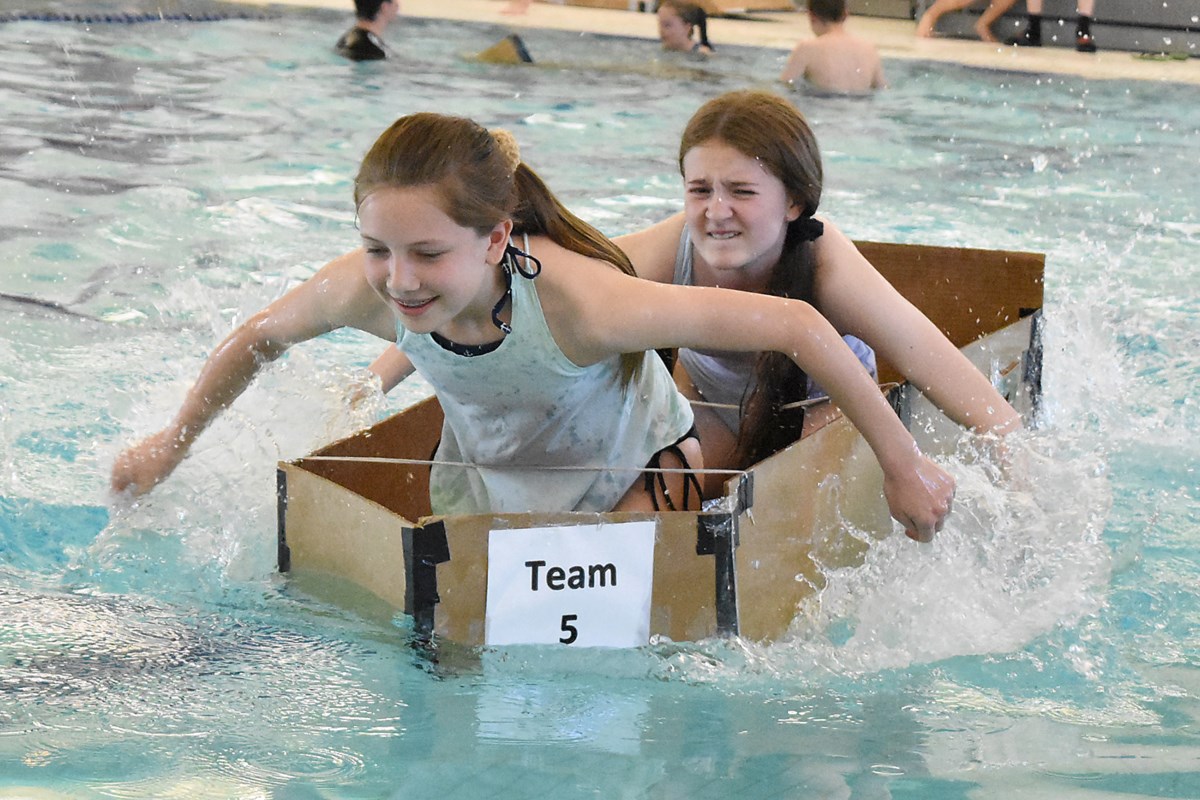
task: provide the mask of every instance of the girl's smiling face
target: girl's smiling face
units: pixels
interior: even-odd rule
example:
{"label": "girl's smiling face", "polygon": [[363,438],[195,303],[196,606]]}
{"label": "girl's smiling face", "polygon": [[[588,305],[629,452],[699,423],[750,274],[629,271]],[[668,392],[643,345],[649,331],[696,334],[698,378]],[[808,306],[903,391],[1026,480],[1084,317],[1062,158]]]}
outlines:
{"label": "girl's smiling face", "polygon": [[358,206],[359,226],[366,255],[366,278],[407,330],[416,333],[436,332],[463,345],[497,340],[499,332],[493,325],[490,312],[505,290],[499,266],[511,231],[511,220],[503,220],[487,233],[460,226],[441,209],[441,197],[434,186],[380,188],[367,195]]}
{"label": "girl's smiling face", "polygon": [[703,281],[724,287],[760,291],[764,289],[782,253],[788,223],[798,218],[801,210],[789,197],[783,183],[757,160],[718,140],[711,140],[689,149],[682,161],[685,186],[685,215],[693,246],[696,265]]}

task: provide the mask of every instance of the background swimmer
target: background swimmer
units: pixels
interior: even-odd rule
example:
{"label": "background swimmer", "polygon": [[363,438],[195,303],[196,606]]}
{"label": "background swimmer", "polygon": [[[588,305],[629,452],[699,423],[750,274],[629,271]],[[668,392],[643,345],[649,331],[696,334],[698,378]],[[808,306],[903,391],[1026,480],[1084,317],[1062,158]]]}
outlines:
{"label": "background swimmer", "polygon": [[378,60],[387,58],[387,50],[382,38],[383,32],[391,21],[399,15],[400,9],[399,0],[355,0],[356,14],[356,21],[353,27],[340,37],[335,46],[337,53],[353,61]]}
{"label": "background swimmer", "polygon": [[700,5],[682,0],[661,0],[656,13],[660,39],[664,50],[711,55],[715,50],[707,38],[707,12]]}
{"label": "background swimmer", "polygon": [[788,83],[802,80],[819,89],[841,93],[858,93],[886,87],[886,82],[881,59],[874,43],[852,34],[845,28],[848,12],[845,0],[808,0],[808,18],[816,39],[799,41],[790,55],[780,76],[781,80]]}

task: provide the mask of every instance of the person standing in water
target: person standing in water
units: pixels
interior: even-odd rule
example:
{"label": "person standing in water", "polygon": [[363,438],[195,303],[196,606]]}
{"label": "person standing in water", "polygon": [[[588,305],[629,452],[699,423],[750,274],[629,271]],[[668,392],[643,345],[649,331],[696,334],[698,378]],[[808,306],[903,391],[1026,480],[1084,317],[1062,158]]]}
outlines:
{"label": "person standing in water", "polygon": [[353,61],[378,60],[387,58],[387,50],[382,38],[383,31],[400,12],[399,0],[355,0],[356,16],[355,25],[338,39],[335,48],[338,54]]}
{"label": "person standing in water", "polygon": [[714,49],[707,37],[707,13],[703,7],[687,0],[661,0],[656,11],[660,41],[664,50],[691,53],[707,56],[712,54]]}
{"label": "person standing in water", "polygon": [[808,0],[808,17],[815,39],[798,41],[779,76],[783,82],[792,83],[801,80],[820,90],[841,93],[862,93],[886,87],[886,82],[881,59],[874,44],[849,32],[846,28],[848,12],[845,0]]}
{"label": "person standing in water", "polygon": [[604,511],[699,506],[686,490],[685,472],[643,473],[646,466],[702,466],[691,410],[653,349],[778,350],[821,383],[861,432],[883,466],[885,495],[891,512],[913,537],[927,542],[942,527],[951,505],[955,481],[921,451],[858,361],[826,320],[805,302],[736,291],[670,285],[638,279],[620,249],[564,208],[536,174],[522,162],[511,134],[488,131],[468,119],[422,113],[399,118],[370,148],[355,179],[355,200],[363,247],[334,261],[237,328],[211,355],[171,424],[118,456],[111,480],[113,491],[144,493],[171,473],[206,426],[248,386],[260,368],[294,344],[348,326],[394,341],[434,389],[447,416],[431,481],[431,508],[439,514],[521,511]]}

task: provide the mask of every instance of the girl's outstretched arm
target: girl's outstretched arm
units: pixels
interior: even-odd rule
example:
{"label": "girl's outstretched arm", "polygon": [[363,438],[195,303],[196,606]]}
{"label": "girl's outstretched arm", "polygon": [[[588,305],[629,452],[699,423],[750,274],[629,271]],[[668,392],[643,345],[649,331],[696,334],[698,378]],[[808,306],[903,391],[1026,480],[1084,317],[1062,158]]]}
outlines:
{"label": "girl's outstretched arm", "polygon": [[857,336],[867,342],[951,419],[977,432],[1003,434],[1022,426],[1019,415],[963,353],[919,310],[895,290],[861,254],[850,240],[830,223],[826,221],[824,234],[817,241],[816,300],[822,311],[840,331]]}
{"label": "girl's outstretched arm", "polygon": [[394,327],[388,310],[368,286],[362,272],[361,253],[357,251],[327,264],[314,276],[250,318],[226,338],[209,357],[174,418],[165,428],[123,451],[115,461],[111,478],[111,490],[141,495],[166,478],[184,458],[192,444],[223,408],[232,403],[249,385],[260,369],[278,357],[290,346],[343,326],[356,327],[383,337],[394,336]]}
{"label": "girl's outstretched arm", "polygon": [[740,291],[660,284],[626,276],[604,265],[568,267],[560,263],[543,271],[548,287],[541,294],[551,329],[566,354],[578,364],[591,363],[618,353],[672,347],[737,351],[779,351],[789,356],[826,390],[874,450],[885,474],[885,492],[891,513],[915,539],[928,542],[943,525],[954,494],[954,479],[923,455],[865,369],[830,323],[808,303]]}
{"label": "girl's outstretched arm", "polygon": [[368,368],[373,373],[380,378],[382,391],[385,394],[389,392],[416,370],[406,354],[397,347],[393,345],[387,347],[372,363]]}
{"label": "girl's outstretched arm", "polygon": [[675,258],[685,221],[684,213],[677,213],[643,230],[613,238],[613,242],[626,253],[639,277],[665,283],[673,283]]}

